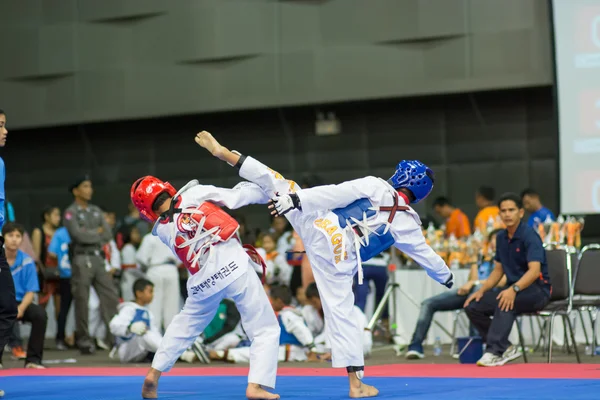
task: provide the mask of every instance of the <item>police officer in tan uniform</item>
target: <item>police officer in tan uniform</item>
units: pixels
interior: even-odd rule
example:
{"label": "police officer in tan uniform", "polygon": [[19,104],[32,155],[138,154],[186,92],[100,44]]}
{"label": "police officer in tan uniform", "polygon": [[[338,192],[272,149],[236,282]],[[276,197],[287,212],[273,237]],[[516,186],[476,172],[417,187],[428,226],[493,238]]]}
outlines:
{"label": "police officer in tan uniform", "polygon": [[[89,203],[93,193],[92,182],[88,176],[83,176],[72,183],[70,190],[74,197],[74,202],[64,211],[64,224],[71,238],[70,252],[72,271],[72,290],[75,306],[77,345],[82,354],[92,354],[95,350],[94,341],[90,338],[88,326],[88,303],[92,284],[99,297],[102,318],[108,327],[113,316],[117,313],[118,293],[111,277],[105,269],[105,260],[102,247],[112,239],[111,228],[105,220],[100,208]],[[106,337],[106,343],[112,343],[112,337]]]}

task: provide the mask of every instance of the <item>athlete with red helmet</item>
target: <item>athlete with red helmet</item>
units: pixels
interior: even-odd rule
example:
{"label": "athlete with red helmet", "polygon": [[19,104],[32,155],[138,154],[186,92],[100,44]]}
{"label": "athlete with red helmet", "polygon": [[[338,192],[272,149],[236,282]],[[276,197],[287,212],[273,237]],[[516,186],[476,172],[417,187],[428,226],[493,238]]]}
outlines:
{"label": "athlete with red helmet", "polygon": [[143,218],[154,225],[152,233],[160,238],[181,260],[191,274],[187,284],[188,296],[184,308],[172,321],[167,329],[144,382],[142,393],[143,398],[157,398],[158,381],[162,372],[168,371],[179,357],[203,331],[213,318],[222,299],[229,298],[234,300],[239,311],[244,328],[252,343],[250,368],[246,396],[250,399],[280,399],[278,395],[264,389],[274,389],[276,379],[280,328],[268,298],[256,273],[253,264],[263,262],[254,250],[242,247],[236,235],[240,224],[219,207],[234,209],[250,204],[265,204],[269,199],[257,185],[243,181],[230,190],[209,185],[201,185],[195,179],[178,191],[170,184],[152,176],[147,176],[136,180],[131,189],[131,200]]}

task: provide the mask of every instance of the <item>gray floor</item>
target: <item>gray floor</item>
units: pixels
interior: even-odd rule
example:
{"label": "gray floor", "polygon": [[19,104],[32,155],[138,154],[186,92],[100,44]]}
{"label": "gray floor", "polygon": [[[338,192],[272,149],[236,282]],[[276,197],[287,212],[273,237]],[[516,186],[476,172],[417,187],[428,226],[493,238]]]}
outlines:
{"label": "gray floor", "polygon": [[[114,367],[125,366],[116,360],[109,359],[107,351],[100,351],[93,355],[82,356],[77,350],[58,351],[53,349],[53,342],[48,341],[44,356],[44,360],[49,368],[86,366],[101,367]],[[453,359],[449,354],[449,346],[445,347],[442,355],[438,357],[432,356],[432,348],[425,348],[426,357],[421,360],[407,360],[403,356],[397,356],[393,346],[376,344],[372,354],[366,361],[366,365],[399,364],[409,363],[418,364],[457,364],[458,360]],[[553,363],[576,363],[575,354],[567,354],[562,347],[556,347],[553,352]],[[237,365],[221,362],[214,362],[209,365],[197,363],[191,364],[179,361],[176,367],[206,367],[215,366],[224,367]],[[13,361],[9,353],[5,352],[3,362],[4,368],[23,368],[23,361]],[[280,366],[307,367],[329,367],[328,363],[281,363]],[[528,354],[528,362],[533,363],[545,363],[546,359],[541,352],[533,354]],[[584,349],[580,348],[582,363],[591,363],[600,364],[600,356],[594,357],[583,355]],[[68,362],[55,363],[56,360],[67,360],[74,359],[76,363]],[[149,364],[131,364],[127,366],[149,366]],[[514,363],[523,363],[523,358],[514,361]]]}

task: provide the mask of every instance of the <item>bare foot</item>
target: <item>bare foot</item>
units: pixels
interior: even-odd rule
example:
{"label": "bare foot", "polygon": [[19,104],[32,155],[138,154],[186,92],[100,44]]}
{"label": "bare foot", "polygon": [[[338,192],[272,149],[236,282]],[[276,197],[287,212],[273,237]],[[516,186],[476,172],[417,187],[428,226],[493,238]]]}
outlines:
{"label": "bare foot", "polygon": [[354,398],[363,398],[374,397],[378,395],[379,391],[374,387],[370,385],[367,385],[361,382],[359,387],[351,386],[349,394],[349,397]]}
{"label": "bare foot", "polygon": [[214,156],[222,160],[224,156],[227,149],[220,145],[218,141],[207,131],[202,131],[196,135],[195,139],[196,143],[210,152]]}
{"label": "bare foot", "polygon": [[249,383],[246,392],[246,397],[251,400],[276,400],[280,399],[280,395],[273,393],[271,393],[262,388],[259,384]]}
{"label": "bare foot", "polygon": [[142,392],[142,398],[147,399],[154,399],[158,398],[157,391],[158,383],[158,379],[160,376],[160,371],[151,369],[148,373],[144,381]]}

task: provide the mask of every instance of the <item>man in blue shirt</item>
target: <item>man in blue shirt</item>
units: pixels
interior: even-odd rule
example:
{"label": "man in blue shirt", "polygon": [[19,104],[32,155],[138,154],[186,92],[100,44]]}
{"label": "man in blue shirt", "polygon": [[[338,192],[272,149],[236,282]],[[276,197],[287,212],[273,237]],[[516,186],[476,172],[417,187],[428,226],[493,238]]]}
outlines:
{"label": "man in blue shirt", "polygon": [[[9,338],[13,328],[14,322],[17,316],[17,305],[15,297],[15,289],[9,266],[7,263],[3,247],[4,240],[0,236],[0,367],[1,369],[2,352]],[[0,157],[0,227],[4,224],[5,216],[4,212],[5,192],[4,188],[5,176],[5,168],[4,161]],[[8,132],[6,128],[6,115],[4,111],[0,110],[0,148],[5,146]],[[0,397],[4,396],[4,392],[0,390]]]}
{"label": "man in blue shirt", "polygon": [[[545,251],[541,239],[534,229],[522,221],[524,211],[520,195],[509,193],[502,196],[499,202],[500,216],[506,228],[497,234],[496,252],[494,269],[483,286],[469,297],[465,303],[466,312],[470,320],[482,335],[487,344],[486,352],[477,363],[480,366],[500,366],[521,356],[518,347],[511,345],[508,338],[517,314],[540,311],[549,302],[551,289]],[[507,286],[504,290],[492,290],[500,280],[506,274]]]}
{"label": "man in blue shirt", "polygon": [[547,220],[555,221],[555,216],[550,209],[542,205],[539,194],[532,189],[525,189],[521,194],[521,196],[524,208],[530,215],[528,221],[528,226],[535,228],[538,224],[543,223]]}
{"label": "man in blue shirt", "polygon": [[71,241],[69,234],[65,226],[57,229],[51,240],[47,251],[50,256],[56,258],[59,271],[59,278],[60,308],[57,323],[57,332],[56,339],[57,349],[62,350],[67,350],[67,346],[65,342],[65,333],[67,317],[73,298],[71,288],[71,267],[69,255],[69,248]]}
{"label": "man in blue shirt", "polygon": [[23,238],[24,230],[22,226],[8,221],[2,228],[2,232],[5,242],[5,247],[6,259],[9,265],[14,282],[16,297],[18,304],[18,310],[17,319],[31,323],[32,327],[27,350],[27,356],[25,362],[25,368],[41,369],[45,368],[42,363],[44,339],[47,325],[47,315],[45,310],[40,306],[33,303],[35,293],[39,292],[40,288],[35,264],[32,258],[19,249]]}

